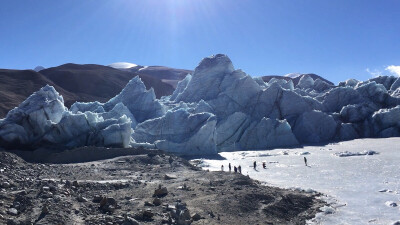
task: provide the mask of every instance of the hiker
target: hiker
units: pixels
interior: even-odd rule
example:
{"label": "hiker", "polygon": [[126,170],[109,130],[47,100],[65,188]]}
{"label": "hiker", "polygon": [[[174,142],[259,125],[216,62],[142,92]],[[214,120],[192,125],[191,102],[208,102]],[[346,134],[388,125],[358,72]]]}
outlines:
{"label": "hiker", "polygon": [[256,161],[253,162],[254,169],[256,169]]}
{"label": "hiker", "polygon": [[221,165],[221,171],[224,171],[224,167],[225,166]]}
{"label": "hiker", "polygon": [[307,164],[307,158],[305,156],[304,159],[305,166],[309,166]]}
{"label": "hiker", "polygon": [[265,170],[266,168],[266,162],[263,162],[262,165]]}
{"label": "hiker", "polygon": [[229,172],[231,172],[231,166],[230,162],[228,166],[229,168]]}
{"label": "hiker", "polygon": [[238,168],[238,172],[241,174],[242,173],[241,170],[241,166],[239,164]]}
{"label": "hiker", "polygon": [[234,173],[237,173],[237,168],[238,167],[234,166]]}

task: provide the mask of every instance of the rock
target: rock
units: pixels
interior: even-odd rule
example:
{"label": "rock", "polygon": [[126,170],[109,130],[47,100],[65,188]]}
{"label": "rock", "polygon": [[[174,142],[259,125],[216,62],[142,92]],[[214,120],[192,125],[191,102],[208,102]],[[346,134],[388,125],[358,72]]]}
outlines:
{"label": "rock", "polygon": [[117,204],[115,199],[114,198],[104,197],[103,198],[100,202],[100,206],[99,207],[103,212],[107,212],[112,213],[117,209]]}
{"label": "rock", "polygon": [[44,205],[41,210],[41,214],[44,215],[48,214],[49,212],[49,210],[47,206],[45,205]]}
{"label": "rock", "polygon": [[88,201],[84,196],[83,198],[80,194],[77,198],[77,201],[80,202],[87,202]]}
{"label": "rock", "polygon": [[198,221],[199,220],[203,218],[199,215],[201,214],[196,213],[194,214],[193,214],[191,218],[195,221]]}
{"label": "rock", "polygon": [[103,197],[99,195],[95,195],[92,201],[94,203],[100,203],[102,201]]}
{"label": "rock", "polygon": [[47,192],[50,191],[50,187],[44,186],[43,185],[42,190]]}
{"label": "rock", "polygon": [[162,203],[161,199],[157,198],[154,198],[153,200],[153,204],[156,206],[158,206],[162,204]]}
{"label": "rock", "polygon": [[15,216],[19,215],[18,214],[18,210],[14,208],[10,208],[8,211],[8,214]]}
{"label": "rock", "polygon": [[390,207],[396,207],[399,205],[395,202],[391,201],[387,201],[386,203],[385,201],[385,205],[389,206]]}
{"label": "rock", "polygon": [[168,193],[168,191],[166,187],[161,187],[157,189],[154,191],[153,197],[154,196],[159,197],[163,197],[167,195]]}
{"label": "rock", "polygon": [[175,175],[169,174],[165,174],[164,179],[166,180],[177,179],[177,176]]}
{"label": "rock", "polygon": [[6,181],[2,182],[1,181],[0,187],[3,188],[7,188],[11,187],[10,183]]}
{"label": "rock", "polygon": [[143,217],[149,219],[153,217],[154,215],[154,214],[151,209],[147,209],[143,211]]}
{"label": "rock", "polygon": [[144,206],[154,206],[154,204],[147,201],[145,201]]}
{"label": "rock", "polygon": [[133,218],[129,217],[126,217],[123,222],[122,225],[139,225],[139,222]]}

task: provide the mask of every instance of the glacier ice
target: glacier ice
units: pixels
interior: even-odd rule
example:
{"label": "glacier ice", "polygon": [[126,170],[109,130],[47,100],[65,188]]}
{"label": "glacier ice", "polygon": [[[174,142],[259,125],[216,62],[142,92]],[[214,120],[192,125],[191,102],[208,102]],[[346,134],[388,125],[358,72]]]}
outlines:
{"label": "glacier ice", "polygon": [[297,87],[301,89],[305,89],[312,88],[314,85],[314,81],[312,77],[308,75],[305,75],[300,78],[299,82],[296,87]]}
{"label": "glacier ice", "polygon": [[30,147],[53,146],[70,148],[89,145],[102,146],[118,146],[122,147],[135,146],[155,147],[170,152],[187,155],[214,154],[221,151],[250,150],[292,146],[302,144],[346,140],[358,138],[400,136],[400,78],[381,76],[365,81],[350,79],[336,86],[319,79],[314,80],[310,75],[302,75],[296,87],[292,80],[272,78],[267,84],[261,77],[253,78],[240,69],[235,70],[232,62],[226,55],[220,54],[203,59],[192,73],[179,82],[174,93],[159,100],[155,96],[153,88],[148,90],[138,76],[134,77],[119,94],[105,103],[95,102],[76,102],[68,110],[64,105],[63,99],[52,86],[46,86],[34,93],[16,108],[10,111],[4,119],[0,120],[0,147],[14,148],[20,146]]}
{"label": "glacier ice", "polygon": [[74,113],[65,107],[63,99],[52,86],[46,86],[34,93],[23,102],[19,106],[8,113],[5,119],[0,122],[0,143],[3,147],[10,148],[16,148],[21,147],[34,148],[42,146],[72,148],[72,147],[93,145],[98,146],[110,146],[129,147],[131,132],[131,121],[125,114],[121,114],[122,105],[118,105],[114,109],[107,113],[98,113],[87,111],[83,113],[79,111]]}
{"label": "glacier ice", "polygon": [[175,100],[186,88],[189,82],[192,78],[192,75],[190,74],[188,74],[183,80],[179,81],[176,87],[176,88],[173,93],[170,97],[171,102],[172,101],[176,101]]}
{"label": "glacier ice", "polygon": [[316,143],[325,142],[331,140],[335,136],[337,124],[333,117],[324,113],[320,111],[313,110],[309,112],[304,112],[297,120],[294,127],[293,131],[300,142],[305,143]]}
{"label": "glacier ice", "polygon": [[104,109],[107,111],[112,109],[115,105],[119,103],[123,103],[130,111],[138,123],[150,119],[162,116],[165,112],[163,105],[157,100],[153,89],[147,90],[144,84],[138,75],[130,80],[123,90],[116,96],[104,104]]}
{"label": "glacier ice", "polygon": [[175,111],[168,111],[164,116],[146,121],[137,125],[132,136],[136,143],[147,143],[154,144],[159,149],[180,154],[196,155],[209,154],[215,154],[216,152],[214,137],[216,123],[216,119],[214,115],[209,113],[200,113],[192,114],[183,108]]}

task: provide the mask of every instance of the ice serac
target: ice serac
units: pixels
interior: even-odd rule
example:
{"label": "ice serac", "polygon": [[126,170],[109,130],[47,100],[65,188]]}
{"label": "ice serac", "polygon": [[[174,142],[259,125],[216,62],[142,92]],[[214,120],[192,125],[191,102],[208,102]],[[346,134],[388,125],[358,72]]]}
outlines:
{"label": "ice serac", "polygon": [[331,90],[325,94],[325,98],[323,102],[323,105],[325,110],[323,111],[332,112],[339,112],[344,106],[352,104],[357,104],[362,102],[363,101],[362,97],[359,93],[359,92],[350,87],[338,87]]}
{"label": "ice serac", "polygon": [[218,124],[216,132],[216,142],[218,151],[231,151],[247,149],[245,147],[240,145],[239,141],[242,135],[251,123],[251,120],[249,116],[241,112],[236,112],[225,119]]}
{"label": "ice serac", "polygon": [[285,147],[294,146],[299,144],[295,136],[292,132],[291,127],[286,120],[279,120],[267,118],[263,118],[260,122],[253,122],[245,131],[241,137],[239,142],[243,149],[252,149],[257,150],[273,148],[278,147]]}
{"label": "ice serac", "polygon": [[170,98],[170,101],[175,101],[175,100],[186,88],[189,82],[192,78],[192,75],[190,74],[188,74],[183,80],[179,81],[176,88]]}
{"label": "ice serac", "polygon": [[324,81],[318,78],[318,79],[315,80],[314,84],[313,89],[319,92],[322,92],[328,90],[334,86],[332,85],[331,85]]}
{"label": "ice serac", "polygon": [[301,89],[305,89],[312,88],[314,85],[314,81],[311,76],[310,76],[306,74],[307,75],[303,75],[300,79],[299,82],[296,87]]}
{"label": "ice serac", "polygon": [[347,86],[351,87],[355,87],[360,81],[355,79],[349,79],[343,82],[340,82],[338,86],[343,87]]}
{"label": "ice serac", "polygon": [[192,78],[187,85],[186,89],[177,97],[176,101],[193,102],[197,102],[201,100],[205,100],[205,101],[216,98],[220,92],[220,87],[226,75],[231,74],[234,70],[233,64],[229,58],[226,55],[218,54],[217,55],[205,58],[204,58],[196,68],[193,74]]}
{"label": "ice serac", "polygon": [[374,81],[370,82],[364,83],[358,83],[356,87],[355,88],[362,96],[370,101],[371,101],[378,104],[385,104],[385,102],[388,96],[389,96],[387,91],[383,84],[378,84]]}
{"label": "ice serac", "polygon": [[175,111],[168,111],[164,116],[146,121],[137,125],[132,136],[135,142],[140,143],[146,143],[155,144],[156,147],[162,150],[179,154],[191,155],[212,154],[216,154],[215,140],[214,139],[216,123],[217,121],[215,115],[208,113],[202,113],[192,114],[183,108]]}
{"label": "ice serac", "polygon": [[3,147],[12,148],[25,147],[29,148],[48,147],[64,147],[68,148],[91,145],[102,146],[115,146],[126,147],[129,145],[131,132],[131,120],[124,114],[120,114],[121,110],[121,106],[117,106],[114,111],[109,112],[108,115],[101,113],[88,112],[82,113],[80,112],[74,113],[68,110],[64,105],[63,99],[52,86],[46,86],[34,93],[16,108],[9,112],[6,118],[0,122],[0,143]]}
{"label": "ice serac", "polygon": [[88,103],[80,102],[76,102],[71,106],[70,111],[74,113],[82,112],[83,113],[88,111],[93,112],[101,113],[105,112],[104,107],[103,109],[104,104],[97,101],[93,102],[86,102]]}
{"label": "ice serac", "polygon": [[[373,114],[372,119],[374,124],[375,132],[378,136],[382,131],[389,128],[392,128],[392,130],[398,130],[399,127],[400,129],[400,106],[398,106],[393,108],[387,109],[381,109]],[[388,131],[385,132],[388,133]],[[398,132],[399,131],[395,132],[398,133]]]}
{"label": "ice serac", "polygon": [[386,90],[390,90],[392,85],[396,80],[396,77],[392,76],[379,76],[374,78],[373,78],[368,81],[372,82],[373,81],[377,83],[378,84],[382,84],[385,88]]}
{"label": "ice serac", "polygon": [[53,123],[58,123],[61,119],[66,109],[64,105],[64,100],[52,86],[47,85],[30,96],[16,108],[15,108],[8,113],[5,119],[0,122],[0,142],[5,143],[2,145],[29,145],[38,140],[48,131]]}
{"label": "ice serac", "polygon": [[268,85],[272,85],[276,83],[277,84],[284,89],[293,90],[294,90],[294,85],[292,80],[285,81],[287,80],[283,79],[280,79],[272,78],[268,83]]}
{"label": "ice serac", "polygon": [[339,135],[339,139],[342,140],[350,140],[358,138],[359,136],[356,130],[352,124],[350,123],[344,123],[340,125]]}
{"label": "ice serac", "polygon": [[313,110],[313,111],[303,113],[297,120],[293,131],[297,139],[302,143],[314,143],[325,142],[333,139],[335,135],[337,127],[337,124],[333,118],[333,117],[322,112]]}
{"label": "ice serac", "polygon": [[138,76],[132,78],[122,91],[116,96],[104,104],[104,110],[108,111],[115,107],[118,103],[123,103],[127,107],[134,117],[139,123],[149,119],[157,118],[165,114],[165,110],[162,104],[157,100],[153,89],[147,90],[144,84]]}
{"label": "ice serac", "polygon": [[379,109],[378,106],[373,103],[369,102],[365,102],[365,103],[356,104],[354,105],[350,105],[344,106],[340,112],[340,115],[343,121],[353,123],[361,122],[365,120],[369,117],[376,111]]}

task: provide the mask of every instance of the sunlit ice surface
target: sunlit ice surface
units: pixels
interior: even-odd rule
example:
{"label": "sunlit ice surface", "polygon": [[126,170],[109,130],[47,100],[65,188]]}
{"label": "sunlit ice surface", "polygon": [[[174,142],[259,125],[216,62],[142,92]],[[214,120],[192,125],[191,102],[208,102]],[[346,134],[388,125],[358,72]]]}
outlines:
{"label": "sunlit ice surface", "polygon": [[[219,155],[226,159],[220,160],[210,160],[204,159],[202,165],[204,169],[213,171],[221,170],[221,165],[225,165],[223,170],[228,171],[228,163],[231,163],[232,167],[241,165],[243,174],[260,181],[267,185],[288,188],[300,189],[309,192],[316,191],[324,194],[322,199],[328,202],[328,206],[321,209],[325,212],[320,213],[313,219],[307,222],[311,224],[391,224],[400,220],[400,138],[388,138],[384,139],[361,139],[320,146],[309,146],[302,148],[255,151],[224,152]],[[365,155],[366,151],[374,151],[379,154]],[[253,169],[253,161],[257,161],[257,169]],[[307,158],[308,166],[305,166],[304,157]],[[262,162],[266,162],[266,170],[262,166]],[[348,156],[354,153],[361,153],[360,155]]]}

